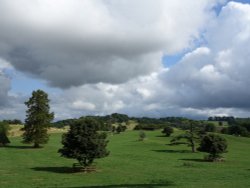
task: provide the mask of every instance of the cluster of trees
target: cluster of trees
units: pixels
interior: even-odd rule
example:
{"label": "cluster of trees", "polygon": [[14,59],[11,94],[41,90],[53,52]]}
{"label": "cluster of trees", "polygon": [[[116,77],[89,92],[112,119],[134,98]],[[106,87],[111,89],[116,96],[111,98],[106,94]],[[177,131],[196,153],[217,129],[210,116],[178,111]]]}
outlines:
{"label": "cluster of trees", "polygon": [[69,126],[73,124],[79,120],[79,119],[90,118],[94,119],[99,122],[99,129],[105,131],[112,131],[112,124],[119,124],[123,123],[128,124],[129,118],[127,115],[123,114],[113,113],[114,114],[103,116],[83,116],[78,119],[68,119],[55,122],[50,126],[54,127],[61,128],[65,126]]}
{"label": "cluster of trees", "polygon": [[200,122],[190,120],[188,124],[189,128],[184,133],[176,136],[170,141],[172,146],[173,145],[185,144],[191,147],[191,151],[193,152],[200,151],[209,153],[209,155],[204,159],[211,161],[216,161],[221,160],[222,157],[221,154],[227,152],[227,144],[226,140],[222,137],[218,135],[207,132],[213,132],[214,130],[212,124],[208,124],[204,127],[206,128],[200,126]]}
{"label": "cluster of trees", "polygon": [[250,137],[250,118],[234,118],[234,121],[229,122],[228,125],[229,126],[224,126],[224,127],[220,129],[220,133],[225,134],[233,135],[237,136]]}
{"label": "cluster of trees", "polygon": [[[154,118],[149,118],[145,117],[139,118],[129,118],[127,115],[115,113],[107,116],[92,116],[82,117],[78,119],[69,119],[56,122],[51,125],[59,128],[69,126],[69,131],[62,136],[62,143],[63,147],[57,151],[64,157],[76,159],[79,165],[85,169],[92,165],[95,159],[105,157],[109,155],[109,152],[106,148],[108,143],[106,131],[117,133],[124,132],[130,119],[138,122],[138,124],[135,128],[135,130],[141,130],[139,133],[139,140],[142,141],[147,137],[143,130],[149,130],[162,129],[162,133],[168,138],[174,131],[174,127],[184,130],[184,133],[174,136],[171,140],[171,145],[185,144],[191,147],[192,152],[200,151],[209,153],[207,160],[214,161],[221,158],[221,154],[226,152],[227,146],[226,140],[218,134],[211,134],[211,133],[220,131],[227,134],[231,134],[243,136],[249,136],[250,128],[250,118],[242,119],[231,117],[210,117],[208,121],[227,121],[230,126],[219,129],[212,123],[201,121],[195,121],[180,117]],[[35,148],[39,148],[42,144],[46,144],[49,139],[48,130],[54,117],[54,113],[50,111],[48,95],[43,90],[38,90],[33,92],[31,97],[25,104],[27,107],[23,138],[23,142],[26,143],[33,144]],[[8,124],[22,124],[21,120],[6,120],[0,123],[0,146],[4,146],[10,142],[7,136],[9,128]],[[117,126],[112,125],[117,124]]]}
{"label": "cluster of trees", "polygon": [[[109,153],[106,148],[108,142],[106,133],[99,130],[101,126],[100,122],[92,118],[89,117],[85,118],[81,118],[77,120],[73,120],[70,124],[70,128],[68,132],[62,136],[62,141],[63,147],[57,151],[62,154],[61,156],[69,158],[73,158],[77,160],[80,166],[85,168],[91,165],[95,158],[99,158],[107,156]],[[38,90],[33,92],[31,97],[25,104],[27,107],[25,123],[23,137],[23,142],[29,144],[33,143],[35,148],[41,147],[41,144],[45,144],[49,141],[49,136],[47,131],[54,117],[54,113],[50,111],[49,101],[47,93],[41,90]],[[0,123],[0,142],[4,145],[10,142],[9,141],[6,135],[7,131],[7,124]]]}
{"label": "cluster of trees", "polygon": [[20,120],[18,119],[14,119],[12,120],[3,120],[3,122],[10,124],[18,125],[19,124],[20,125],[24,123]]}

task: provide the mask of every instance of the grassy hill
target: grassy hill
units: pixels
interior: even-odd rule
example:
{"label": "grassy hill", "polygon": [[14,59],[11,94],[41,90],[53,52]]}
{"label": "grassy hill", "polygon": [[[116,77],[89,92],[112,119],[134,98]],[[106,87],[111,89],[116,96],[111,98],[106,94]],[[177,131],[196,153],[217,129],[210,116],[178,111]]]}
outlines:
{"label": "grassy hill", "polygon": [[97,160],[97,172],[87,174],[83,173],[72,173],[71,167],[75,160],[61,158],[57,151],[61,146],[61,133],[53,134],[50,137],[50,142],[41,149],[34,149],[29,146],[20,143],[21,137],[12,137],[10,146],[5,148],[0,148],[0,188],[56,187],[79,188],[123,188],[128,187],[132,188],[177,187],[183,187],[187,188],[192,187],[214,187],[241,188],[250,187],[250,164],[249,155],[250,139],[225,135],[229,143],[229,152],[225,154],[226,162],[216,163],[203,162],[202,159],[205,153],[191,153],[189,148],[185,146],[171,146],[167,145],[171,138],[162,137],[160,131],[154,131],[146,132],[147,138],[144,142],[137,141],[139,132],[135,131],[127,131],[127,132],[108,137],[110,141],[108,148],[111,153],[107,158]]}

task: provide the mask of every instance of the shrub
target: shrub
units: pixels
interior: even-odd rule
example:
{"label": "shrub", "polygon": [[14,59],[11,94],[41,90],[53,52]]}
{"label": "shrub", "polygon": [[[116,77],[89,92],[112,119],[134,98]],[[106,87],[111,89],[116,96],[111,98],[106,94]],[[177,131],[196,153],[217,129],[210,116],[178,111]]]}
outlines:
{"label": "shrub", "polygon": [[169,137],[174,131],[172,127],[168,126],[167,126],[163,129],[162,133],[165,134],[166,137]]}
{"label": "shrub", "polygon": [[140,131],[139,134],[139,141],[143,141],[146,137],[146,135],[144,131]]}

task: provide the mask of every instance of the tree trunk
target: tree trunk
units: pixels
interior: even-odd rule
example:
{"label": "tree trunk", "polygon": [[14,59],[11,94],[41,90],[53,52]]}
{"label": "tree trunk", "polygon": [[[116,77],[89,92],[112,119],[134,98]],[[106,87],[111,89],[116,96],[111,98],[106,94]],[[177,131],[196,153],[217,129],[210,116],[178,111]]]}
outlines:
{"label": "tree trunk", "polygon": [[192,146],[192,152],[195,153],[196,151],[195,143],[194,145],[193,142],[191,148]]}
{"label": "tree trunk", "polygon": [[39,143],[34,143],[34,148],[39,148],[39,146],[40,148]]}

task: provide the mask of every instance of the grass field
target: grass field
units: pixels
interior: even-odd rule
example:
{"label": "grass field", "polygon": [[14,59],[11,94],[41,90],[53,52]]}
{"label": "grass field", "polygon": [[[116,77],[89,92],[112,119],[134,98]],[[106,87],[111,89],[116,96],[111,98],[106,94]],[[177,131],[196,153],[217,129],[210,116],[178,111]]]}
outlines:
{"label": "grass field", "polygon": [[147,138],[143,143],[138,141],[138,131],[127,131],[127,132],[109,137],[110,142],[108,147],[111,153],[107,158],[97,160],[98,171],[94,173],[72,173],[71,167],[74,160],[67,159],[60,157],[57,151],[60,148],[61,134],[51,134],[50,141],[43,149],[34,149],[26,145],[20,144],[21,138],[19,137],[11,138],[11,143],[9,147],[4,148],[0,148],[0,188],[9,188],[48,187],[88,188],[123,188],[127,187],[132,188],[177,187],[195,187],[204,188],[208,187],[243,188],[250,187],[250,139],[248,138],[225,136],[229,143],[229,152],[225,154],[226,162],[216,163],[203,162],[202,159],[205,153],[191,153],[189,148],[185,146],[168,146],[170,138],[161,137],[160,131],[146,132]]}

